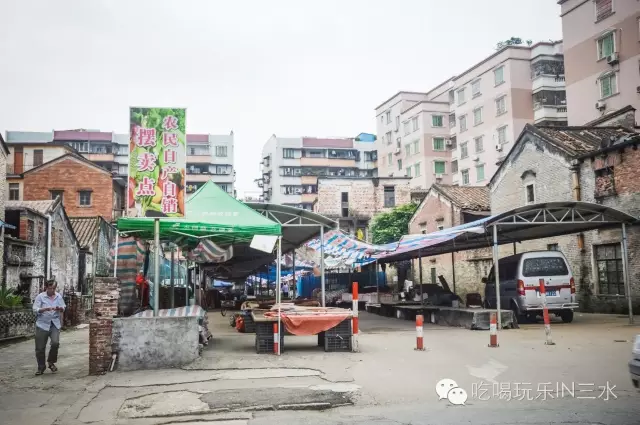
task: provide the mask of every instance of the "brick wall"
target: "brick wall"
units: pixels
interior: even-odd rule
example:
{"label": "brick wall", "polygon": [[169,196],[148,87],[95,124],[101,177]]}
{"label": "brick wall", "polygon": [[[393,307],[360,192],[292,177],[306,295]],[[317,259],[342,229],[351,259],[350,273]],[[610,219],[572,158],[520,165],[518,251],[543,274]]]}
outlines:
{"label": "brick wall", "polygon": [[370,219],[379,213],[391,211],[393,209],[384,207],[384,186],[395,186],[395,206],[411,203],[411,190],[409,186],[409,179],[386,179],[382,178],[370,179],[324,179],[320,178],[318,184],[318,193],[317,212],[328,217],[340,217],[342,213],[342,192],[348,192],[349,216]]}
{"label": "brick wall", "polygon": [[[525,182],[534,182],[536,202],[568,201],[573,200],[571,185],[571,160],[555,151],[528,134],[526,140],[516,147],[517,152],[495,178],[491,190],[492,215],[525,205]],[[516,244],[516,252],[548,249],[549,245],[556,244],[567,258],[575,278],[578,297],[582,309],[591,311],[624,313],[626,309],[626,301],[624,296],[604,296],[598,293],[598,278],[595,263],[594,245],[613,243],[621,243],[621,232],[620,229],[584,232],[584,248],[580,249],[578,243],[579,234],[528,241]],[[581,191],[581,201],[597,203],[622,210],[635,216],[640,215],[640,183],[635,176],[640,166],[640,154],[629,147],[622,156],[621,163],[614,167],[614,181],[615,194],[596,199],[594,195],[597,180],[590,161],[586,161],[578,166]],[[629,258],[632,288],[632,295],[640,293],[640,228],[628,228]],[[500,257],[513,254],[513,246],[500,246]],[[634,304],[640,309],[640,301],[638,295],[634,297]],[[523,178],[524,171],[532,171],[535,175],[529,173]]]}
{"label": "brick wall", "polygon": [[108,371],[111,361],[112,351],[112,319],[118,314],[119,286],[119,282],[117,278],[100,277],[96,277],[94,281],[94,311],[95,319],[90,320],[89,351],[89,375],[95,375],[102,374]]}
{"label": "brick wall", "polygon": [[[452,290],[454,289],[454,268],[455,270],[455,292],[464,300],[467,293],[478,292],[482,294],[485,288],[480,279],[487,276],[492,264],[492,256],[490,248],[464,251],[439,255],[422,259],[422,282],[426,284],[432,283],[432,269],[435,269],[437,283],[437,276],[443,275]],[[436,192],[430,191],[425,200],[417,211],[409,226],[410,233],[418,234],[425,230],[427,234],[438,230],[438,224],[448,228],[463,224],[462,214],[460,208],[454,205],[445,197]],[[419,282],[420,260],[413,260],[413,278],[415,282]]]}
{"label": "brick wall", "polygon": [[[113,210],[113,184],[111,175],[107,170],[102,170],[79,159],[71,157],[67,157],[61,160],[44,166],[39,169],[24,175],[24,200],[36,200],[51,199],[50,190],[64,190],[63,203],[68,216],[73,217],[80,217],[103,216],[107,221],[111,221]],[[80,206],[79,195],[80,190],[88,190],[92,191],[91,200],[91,206]]]}

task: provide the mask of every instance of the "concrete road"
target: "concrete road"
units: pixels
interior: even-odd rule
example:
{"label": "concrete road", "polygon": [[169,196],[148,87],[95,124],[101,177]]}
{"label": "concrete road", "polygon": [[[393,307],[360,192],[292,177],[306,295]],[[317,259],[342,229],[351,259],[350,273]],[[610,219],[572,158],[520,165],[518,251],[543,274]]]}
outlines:
{"label": "concrete road", "polygon": [[[415,351],[415,328],[412,322],[361,313],[360,353],[326,353],[317,347],[315,337],[285,337],[286,352],[281,356],[259,355],[254,352],[254,335],[238,334],[219,313],[209,313],[214,338],[197,361],[183,369],[110,373],[101,377],[87,377],[87,329],[63,332],[58,375],[33,376],[35,364],[32,340],[0,348],[0,424],[5,425],[93,424],[97,425],[214,424],[219,425],[290,424],[449,424],[550,424],[640,424],[640,395],[631,385],[627,370],[633,337],[640,332],[640,327],[628,326],[624,317],[597,315],[578,315],[572,324],[553,323],[552,333],[556,346],[544,345],[544,331],[541,324],[528,324],[517,330],[506,330],[499,333],[499,348],[488,348],[489,332],[426,325],[424,331],[426,351]],[[443,379],[455,381],[457,397],[467,397],[465,405],[455,406],[446,397],[439,401],[435,386]]]}

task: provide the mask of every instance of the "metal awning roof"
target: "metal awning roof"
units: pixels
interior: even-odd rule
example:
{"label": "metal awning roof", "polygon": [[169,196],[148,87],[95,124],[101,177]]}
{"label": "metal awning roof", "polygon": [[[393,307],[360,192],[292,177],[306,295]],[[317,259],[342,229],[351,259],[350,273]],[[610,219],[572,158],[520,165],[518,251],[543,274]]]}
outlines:
{"label": "metal awning roof", "polygon": [[[326,230],[337,228],[337,223],[328,218],[310,211],[289,206],[264,203],[253,203],[249,202],[245,204],[257,212],[281,225],[282,235],[282,253],[284,254],[297,248],[309,240],[319,236],[321,225]],[[208,265],[208,269],[212,270],[215,277],[225,280],[238,280],[243,279],[257,271],[261,267],[271,263],[276,260],[276,255],[269,253],[264,253],[250,248],[248,244],[234,245],[234,257],[226,263]]]}
{"label": "metal awning roof", "polygon": [[[635,224],[639,222],[637,218],[617,209],[593,203],[572,201],[544,203],[521,207],[496,215],[441,231],[444,235],[460,229],[460,236],[430,246],[397,253],[390,252],[377,260],[381,263],[388,263],[472,249],[491,247],[493,243],[493,227],[497,227],[498,245],[504,244],[578,233],[593,230],[619,227],[623,224]],[[436,237],[439,232],[427,236]]]}
{"label": "metal awning roof", "polygon": [[268,218],[276,222],[281,224],[283,241],[282,248],[282,254],[286,253],[300,246],[304,243],[320,235],[320,227],[323,226],[325,230],[329,230],[337,228],[337,223],[326,217],[310,211],[290,206],[266,203],[247,203],[247,205]]}

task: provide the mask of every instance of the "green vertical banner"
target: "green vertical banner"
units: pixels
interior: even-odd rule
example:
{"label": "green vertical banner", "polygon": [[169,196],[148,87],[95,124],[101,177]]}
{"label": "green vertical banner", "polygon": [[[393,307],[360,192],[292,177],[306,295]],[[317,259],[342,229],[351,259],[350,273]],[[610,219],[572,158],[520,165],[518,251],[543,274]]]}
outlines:
{"label": "green vertical banner", "polygon": [[166,108],[147,108],[131,107],[130,112],[130,129],[128,195],[127,215],[131,217],[165,217],[180,218],[185,217],[186,163],[186,109]]}

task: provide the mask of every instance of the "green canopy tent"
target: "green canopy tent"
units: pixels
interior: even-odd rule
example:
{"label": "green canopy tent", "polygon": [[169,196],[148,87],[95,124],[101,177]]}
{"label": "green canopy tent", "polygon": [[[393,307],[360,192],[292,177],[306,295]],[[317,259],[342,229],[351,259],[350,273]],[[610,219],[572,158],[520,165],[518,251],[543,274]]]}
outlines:
{"label": "green canopy tent", "polygon": [[[233,257],[251,257],[268,256],[273,259],[273,254],[254,250],[248,246],[256,235],[278,236],[282,234],[281,224],[273,221],[257,212],[228,194],[212,181],[208,181],[189,198],[186,203],[187,216],[183,218],[120,218],[117,223],[118,233],[146,240],[155,239],[156,252],[161,252],[160,241],[172,242],[186,249],[197,248],[202,241],[212,241],[217,247],[225,249],[233,246]],[[154,310],[157,314],[158,307],[157,303],[158,297],[154,297]],[[159,276],[159,269],[154,275]],[[158,266],[161,262],[155,261]]]}

